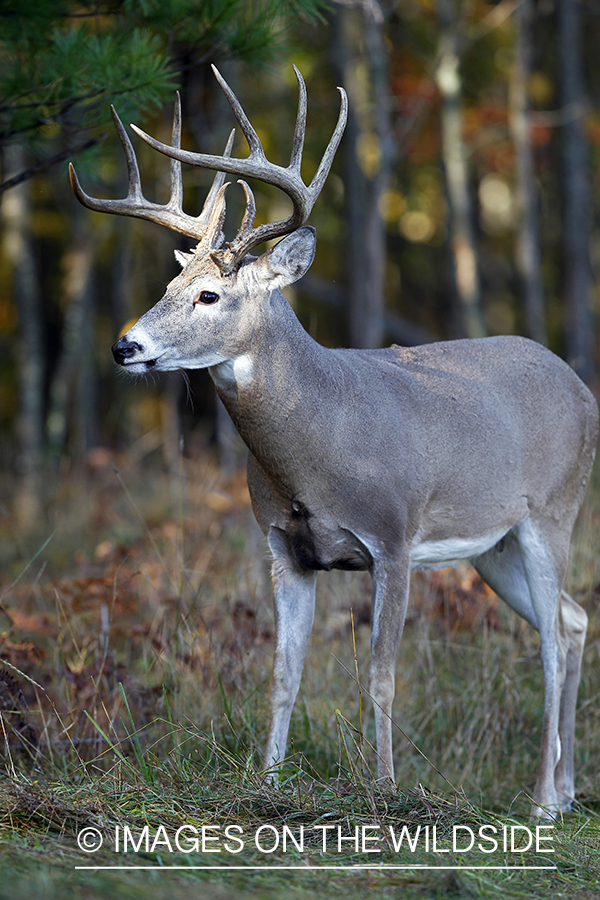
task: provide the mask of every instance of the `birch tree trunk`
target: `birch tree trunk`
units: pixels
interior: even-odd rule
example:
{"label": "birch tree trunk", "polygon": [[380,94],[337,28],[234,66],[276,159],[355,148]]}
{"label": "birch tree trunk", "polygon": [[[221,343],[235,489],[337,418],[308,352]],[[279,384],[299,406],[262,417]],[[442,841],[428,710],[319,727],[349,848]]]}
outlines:
{"label": "birch tree trunk", "polygon": [[[5,193],[2,204],[4,253],[12,270],[14,299],[18,314],[18,343],[16,357],[18,371],[19,405],[17,420],[17,438],[18,442],[17,463],[20,484],[15,496],[17,520],[25,531],[35,524],[40,514],[40,466],[44,440],[44,390],[45,362],[43,316],[38,266],[30,224],[31,218],[30,183],[23,182]],[[5,147],[5,171],[8,178],[26,168],[25,153],[20,145]]]}
{"label": "birch tree trunk", "polygon": [[565,120],[562,130],[563,183],[563,292],[566,321],[567,360],[584,381],[591,382],[595,373],[595,338],[591,304],[592,277],[590,255],[590,237],[591,217],[590,202],[591,188],[588,166],[588,151],[583,118],[585,107],[585,91],[582,59],[583,51],[580,13],[583,5],[577,0],[561,0],[557,5],[559,30],[561,91]]}
{"label": "birch tree trunk", "polygon": [[527,332],[529,337],[543,344],[547,344],[540,250],[540,231],[533,148],[531,141],[531,118],[528,91],[528,84],[532,73],[533,45],[533,26],[535,11],[533,0],[521,0],[516,9],[516,56],[511,88],[511,126],[517,161],[517,202],[519,214],[517,245],[517,264],[524,303]]}
{"label": "birch tree trunk", "polygon": [[467,162],[467,151],[463,140],[461,106],[462,82],[459,67],[460,62],[457,14],[452,0],[438,0],[438,12],[441,29],[439,49],[439,63],[436,73],[436,81],[441,97],[441,130],[443,162],[447,186],[449,209],[449,226],[456,290],[464,333],[472,339],[486,335],[481,309],[481,290],[474,236],[473,221]]}

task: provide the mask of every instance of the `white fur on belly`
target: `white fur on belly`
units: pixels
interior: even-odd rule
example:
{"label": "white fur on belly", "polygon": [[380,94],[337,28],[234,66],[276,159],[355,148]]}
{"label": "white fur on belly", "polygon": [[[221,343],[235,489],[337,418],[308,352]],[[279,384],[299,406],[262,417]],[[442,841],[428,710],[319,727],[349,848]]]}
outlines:
{"label": "white fur on belly", "polygon": [[410,569],[442,568],[455,565],[459,561],[475,557],[492,548],[507,533],[506,529],[495,533],[473,538],[452,538],[436,541],[418,541],[413,544],[410,555]]}

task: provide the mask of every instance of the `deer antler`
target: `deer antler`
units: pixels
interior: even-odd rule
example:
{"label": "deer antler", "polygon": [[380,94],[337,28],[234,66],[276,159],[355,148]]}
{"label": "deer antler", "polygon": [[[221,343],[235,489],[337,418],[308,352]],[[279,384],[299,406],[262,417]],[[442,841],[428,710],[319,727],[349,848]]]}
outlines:
{"label": "deer antler", "polygon": [[135,126],[131,126],[139,136],[153,148],[177,161],[258,179],[282,189],[293,202],[293,212],[287,219],[254,227],[255,203],[251,189],[243,180],[239,181],[246,195],[246,211],[240,228],[234,240],[224,249],[211,251],[211,256],[224,272],[231,272],[239,265],[243,257],[256,245],[294,231],[306,222],[326,179],[346,124],[348,106],[346,92],[340,87],[341,105],[337,125],[310,186],[304,184],[300,173],[306,123],[307,96],[305,83],[298,69],[294,66],[299,88],[299,101],[290,164],[285,169],[267,160],[260,139],[230,87],[213,64],[213,72],[230,104],[250,147],[250,157],[243,159],[197,153],[180,149],[178,142],[167,145],[156,140]]}
{"label": "deer antler", "polygon": [[[199,247],[207,249],[218,247],[222,241],[222,227],[225,211],[224,195],[226,188],[224,171],[218,170],[199,217],[186,215],[182,209],[183,193],[181,163],[175,159],[171,158],[171,195],[167,204],[160,205],[147,200],[143,195],[137,159],[131,142],[115,109],[111,106],[114,123],[126,156],[129,180],[128,193],[126,199],[108,200],[94,198],[85,193],[81,187],[73,165],[69,165],[70,181],[75,194],[81,203],[92,210],[141,218],[166,226],[170,229],[199,241]],[[171,149],[180,148],[181,124],[181,103],[178,91],[174,111]],[[230,134],[222,159],[227,159],[232,151],[235,129]]]}

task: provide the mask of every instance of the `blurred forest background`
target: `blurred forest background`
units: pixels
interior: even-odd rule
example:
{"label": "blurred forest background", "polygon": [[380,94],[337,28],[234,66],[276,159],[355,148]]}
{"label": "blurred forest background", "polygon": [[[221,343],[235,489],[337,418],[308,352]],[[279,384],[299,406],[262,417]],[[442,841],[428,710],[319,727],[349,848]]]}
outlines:
{"label": "blurred forest background", "polygon": [[[317,258],[309,274],[288,295],[307,330],[323,344],[370,347],[504,333],[527,334],[560,354],[594,387],[597,372],[600,241],[600,3],[595,0],[111,0],[0,0],[0,447],[2,512],[23,533],[41,521],[44,496],[55,482],[54,473],[100,458],[98,448],[117,450],[134,445],[167,469],[177,469],[182,435],[186,454],[216,444],[224,470],[243,461],[206,373],[191,372],[189,388],[180,374],[134,385],[116,377],[109,347],[119,334],[156,301],[178,269],[172,249],[189,249],[179,236],[145,222],[88,212],[77,203],[68,184],[67,162],[73,159],[85,190],[98,197],[123,197],[127,171],[108,107],[163,140],[169,140],[174,90],[182,92],[185,148],[220,154],[234,118],[209,68],[215,62],[234,88],[273,162],[285,163],[290,150],[297,97],[292,61],[308,82],[309,112],[303,177],[311,179],[337,119],[339,83],[348,90],[351,118],[331,174],[310,220],[318,232]],[[168,161],[135,139],[146,196],[163,203],[168,195]],[[210,173],[184,168],[186,212],[198,211],[211,178]],[[288,201],[275,190],[256,185],[259,222],[283,217]],[[241,189],[230,191],[228,228],[234,234],[242,210]],[[245,142],[238,132],[234,154],[246,156]]]}

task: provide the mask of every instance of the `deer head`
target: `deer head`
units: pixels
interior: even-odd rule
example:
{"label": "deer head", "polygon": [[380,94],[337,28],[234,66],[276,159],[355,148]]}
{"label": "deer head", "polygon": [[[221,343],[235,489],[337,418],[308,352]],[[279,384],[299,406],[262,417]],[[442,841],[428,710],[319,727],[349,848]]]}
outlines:
{"label": "deer head", "polygon": [[[341,107],[336,128],[311,184],[305,185],[300,174],[306,123],[306,88],[300,72],[294,67],[299,87],[299,101],[290,164],[284,168],[267,161],[260,139],[230,87],[213,65],[213,71],[250,146],[248,159],[231,158],[234,130],[222,156],[195,153],[180,149],[181,117],[179,94],[176,101],[171,145],[161,143],[134,126],[136,133],[152,147],[171,158],[171,197],[165,206],[150,202],[143,196],[137,160],[130,139],[113,107],[113,118],[126,156],[130,186],[125,200],[93,199],[82,190],[72,164],[69,171],[73,190],[82,204],[93,210],[142,218],[156,222],[199,242],[188,254],[174,251],[183,271],[168,284],[165,296],[128,331],[112,348],[115,361],[134,375],[153,370],[212,367],[241,358],[260,321],[262,305],[273,291],[299,280],[313,261],[316,239],[314,230],[304,226],[325,181],[345,127],[347,116],[347,97],[340,87]],[[254,227],[256,208],[252,190],[244,180],[239,180],[246,197],[246,210],[234,241],[225,244],[223,232],[227,187],[224,172],[253,177],[282,189],[292,200],[293,211],[287,219]],[[199,217],[193,217],[183,213],[181,162],[218,171]],[[286,238],[256,259],[248,254],[255,246],[282,236]]]}

